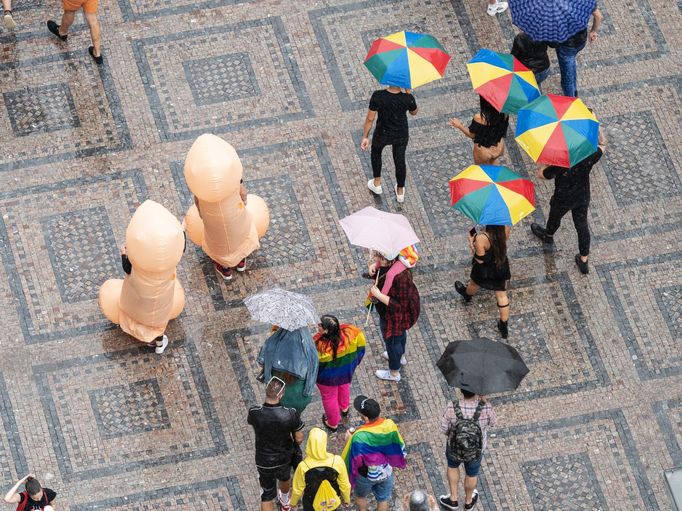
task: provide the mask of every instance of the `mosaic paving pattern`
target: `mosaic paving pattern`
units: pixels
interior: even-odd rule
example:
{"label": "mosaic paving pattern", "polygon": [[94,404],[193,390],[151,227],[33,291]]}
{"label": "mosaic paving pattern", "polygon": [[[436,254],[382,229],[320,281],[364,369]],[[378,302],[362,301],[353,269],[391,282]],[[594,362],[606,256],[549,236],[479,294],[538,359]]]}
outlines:
{"label": "mosaic paving pattern", "polygon": [[[79,16],[66,45],[46,32],[45,20],[59,15],[45,0],[15,1],[16,32],[0,29],[0,320],[0,481],[6,489],[29,471],[57,492],[63,509],[248,511],[257,507],[259,495],[251,428],[244,422],[248,407],[264,399],[256,356],[271,327],[251,321],[242,299],[273,285],[310,295],[319,311],[364,327],[368,345],[350,392],[375,396],[385,415],[396,421],[407,444],[408,469],[397,472],[391,511],[398,511],[403,494],[419,486],[438,496],[447,490],[444,438],[437,429],[441,413],[454,394],[434,367],[448,341],[498,337],[494,294],[482,290],[469,305],[453,290],[454,281],[468,279],[471,258],[465,235],[472,222],[449,206],[448,180],[471,163],[472,143],[446,123],[453,116],[467,124],[479,106],[464,65],[480,47],[508,52],[516,30],[508,12],[491,18],[480,0],[120,0],[99,5],[105,65],[97,66],[87,52],[88,30]],[[682,194],[680,145],[682,10],[655,0],[599,0],[605,19],[598,38],[577,56],[580,97],[596,112],[608,139],[607,153],[591,172],[590,226],[592,237],[589,275],[580,275],[573,261],[578,242],[570,220],[564,221],[552,247],[542,246],[529,231],[529,221],[544,222],[554,183],[536,181],[534,165],[514,141],[514,116],[501,162],[535,182],[536,212],[513,227],[508,243],[511,267],[509,343],[519,351],[531,370],[517,390],[490,396],[500,422],[490,434],[478,486],[483,511],[550,510],[669,510],[662,472],[682,464],[682,283],[680,279]],[[269,230],[243,272],[224,283],[200,248],[190,243],[176,272],[187,293],[185,310],[167,329],[171,344],[161,357],[128,336],[101,315],[96,295],[104,280],[123,277],[119,253],[131,215],[145,199],[156,200],[181,220],[193,200],[183,177],[183,160],[194,138],[209,131],[233,143],[242,161],[246,188],[265,199],[272,215]],[[384,150],[384,195],[374,197],[365,187],[371,174],[370,155],[359,148],[368,99],[377,84],[361,63],[374,38],[404,29],[434,34],[453,57],[443,79],[415,90],[419,113],[411,118],[405,203],[396,203],[391,149]],[[338,219],[369,205],[408,217],[420,239],[421,258],[413,274],[422,298],[422,317],[408,335],[406,359],[399,384],[376,381],[374,370],[386,367],[376,314],[366,320],[366,252],[348,244]],[[319,424],[323,410],[317,391],[303,415],[306,429]],[[561,92],[555,52],[550,50],[552,73],[542,87],[548,93]],[[347,424],[329,438],[329,450],[338,453],[343,447],[344,429],[358,422],[353,412]]]}

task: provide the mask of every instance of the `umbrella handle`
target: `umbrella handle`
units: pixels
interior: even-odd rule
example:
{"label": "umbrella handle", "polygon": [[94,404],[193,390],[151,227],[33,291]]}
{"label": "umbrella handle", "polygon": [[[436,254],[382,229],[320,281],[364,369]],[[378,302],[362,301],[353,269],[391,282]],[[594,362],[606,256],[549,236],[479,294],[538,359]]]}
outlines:
{"label": "umbrella handle", "polygon": [[[368,311],[364,327],[368,326],[372,309],[374,304],[372,303],[374,302],[370,302],[370,306],[368,309]],[[379,275],[379,271],[377,268],[377,271],[375,281],[375,287],[378,283]]]}

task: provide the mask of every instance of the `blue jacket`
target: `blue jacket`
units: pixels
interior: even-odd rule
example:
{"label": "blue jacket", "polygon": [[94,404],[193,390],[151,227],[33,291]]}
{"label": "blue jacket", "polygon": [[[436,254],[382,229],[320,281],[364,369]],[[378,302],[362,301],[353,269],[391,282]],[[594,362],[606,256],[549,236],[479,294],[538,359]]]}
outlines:
{"label": "blue jacket", "polygon": [[300,379],[305,380],[304,396],[312,396],[317,379],[318,367],[318,353],[312,337],[307,327],[303,327],[293,331],[290,331],[280,328],[267,338],[260,351],[257,359],[264,369],[264,378],[267,383],[272,376],[272,369],[279,370],[289,373]]}

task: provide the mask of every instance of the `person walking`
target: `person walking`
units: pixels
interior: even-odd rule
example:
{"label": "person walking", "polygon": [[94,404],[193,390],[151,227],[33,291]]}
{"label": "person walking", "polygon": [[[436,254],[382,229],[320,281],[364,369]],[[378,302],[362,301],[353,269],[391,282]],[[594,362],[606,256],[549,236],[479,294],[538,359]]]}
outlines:
{"label": "person walking", "polygon": [[[496,426],[497,420],[495,412],[484,396],[478,396],[471,392],[461,389],[462,398],[455,402],[451,401],[446,406],[441,423],[441,432],[448,437],[446,444],[447,474],[450,495],[441,495],[438,500],[442,507],[449,510],[457,510],[459,506],[458,500],[460,475],[459,466],[463,464],[465,472],[464,487],[465,494],[464,509],[469,510],[475,506],[478,500],[477,482],[482,459],[487,443],[487,429]],[[473,457],[467,460],[457,458],[457,456],[465,458]]]}
{"label": "person walking", "polygon": [[62,41],[67,41],[69,29],[74,21],[77,10],[83,9],[85,19],[89,28],[92,42],[92,46],[88,47],[88,52],[98,65],[103,64],[103,58],[101,54],[101,34],[100,25],[96,16],[99,0],[62,0],[63,11],[61,24],[57,24],[54,20],[47,20],[47,29]]}
{"label": "person walking", "polygon": [[374,178],[368,181],[367,186],[374,194],[381,195],[383,191],[381,183],[382,161],[382,151],[388,145],[392,146],[396,182],[395,191],[398,203],[404,202],[405,192],[406,168],[405,156],[409,138],[407,112],[414,116],[419,110],[410,89],[403,90],[396,86],[390,86],[386,89],[374,91],[371,97],[368,110],[363,129],[363,137],[361,143],[361,148],[364,152],[370,147],[369,133],[376,117],[377,123],[371,142],[371,164]]}
{"label": "person walking", "polygon": [[[350,504],[350,495],[351,489],[346,466],[341,457],[327,452],[327,434],[319,428],[311,428],[306,445],[306,456],[299,464],[294,474],[293,483],[293,489],[290,503],[294,509],[301,500],[303,511],[316,511],[320,509],[336,510],[341,503]],[[327,507],[320,507],[321,502]],[[314,507],[317,502],[318,507]]]}
{"label": "person walking", "polygon": [[13,18],[12,9],[12,0],[2,0],[3,8],[3,23],[6,29],[10,30],[14,30],[16,27],[16,23]]}
{"label": "person walking", "polygon": [[282,511],[290,511],[290,486],[292,467],[292,462],[295,458],[304,437],[303,429],[304,425],[298,413],[295,409],[282,406],[280,402],[285,390],[286,385],[282,380],[276,377],[272,377],[266,387],[266,400],[261,406],[253,406],[248,410],[247,423],[253,427],[255,434],[255,461],[258,472],[261,491],[260,511],[275,511],[273,499],[278,498]]}
{"label": "person walking", "polygon": [[509,123],[509,115],[498,112],[484,97],[479,95],[480,101],[480,112],[475,114],[468,128],[456,117],[449,120],[450,126],[461,131],[467,137],[473,140],[474,144],[473,151],[473,159],[475,164],[480,165],[484,164],[497,165],[500,157],[504,154],[505,146],[505,139]]}
{"label": "person walking", "polygon": [[347,442],[342,453],[353,489],[356,505],[360,511],[367,511],[367,497],[372,492],[377,502],[377,511],[388,511],[394,485],[393,468],[402,469],[406,467],[406,454],[404,442],[395,423],[390,419],[380,417],[381,410],[378,402],[361,394],[354,399],[354,407],[359,413],[364,423],[355,430],[349,429],[346,433]]}
{"label": "person walking", "polygon": [[546,226],[543,227],[536,223],[532,223],[530,227],[533,234],[540,238],[544,243],[553,244],[554,240],[553,236],[560,226],[561,220],[570,210],[578,238],[579,253],[575,255],[575,263],[582,274],[589,274],[590,232],[588,222],[588,212],[591,194],[589,176],[594,165],[599,161],[606,150],[606,139],[600,130],[597,151],[569,169],[553,166],[540,166],[537,170],[537,177],[541,179],[555,179],[555,189],[550,202],[550,210]]}
{"label": "person walking", "polygon": [[[43,488],[40,483],[33,474],[28,474],[17,482],[7,493],[4,498],[4,502],[12,504],[18,504],[17,510],[22,511],[27,511],[42,510],[49,506],[53,506],[57,493],[48,488]],[[19,492],[19,487],[24,483],[25,491]]]}
{"label": "person walking", "polygon": [[603,19],[603,13],[596,7],[592,14],[592,25],[590,29],[586,27],[565,41],[560,43],[549,43],[549,45],[555,49],[560,69],[561,77],[561,85],[564,96],[578,97],[577,82],[577,70],[576,59],[578,54],[585,46],[587,42],[594,43],[598,37],[598,32]]}
{"label": "person walking", "polygon": [[455,281],[455,289],[463,297],[466,302],[470,302],[474,294],[481,288],[494,290],[500,315],[497,326],[502,338],[506,339],[508,335],[508,324],[510,303],[507,293],[507,286],[511,276],[507,252],[507,241],[509,237],[510,230],[509,226],[499,226],[489,225],[481,232],[469,232],[468,237],[469,245],[473,254],[470,280],[466,286],[460,281]]}
{"label": "person walking", "polygon": [[537,84],[541,88],[540,84],[549,76],[550,70],[550,62],[547,43],[534,41],[530,36],[522,31],[515,36],[511,50],[511,54],[534,73]]}
{"label": "person walking", "polygon": [[[404,268],[400,273],[396,273],[388,290],[385,286],[380,289],[377,284],[371,286],[370,293],[377,302],[376,309],[380,319],[380,327],[385,345],[389,368],[377,370],[375,374],[379,379],[398,382],[401,380],[400,368],[407,362],[404,356],[406,350],[407,332],[417,321],[420,313],[420,296],[413,279],[410,268]],[[387,255],[375,252],[375,261],[370,267],[369,276],[374,275],[378,271],[386,278],[393,264],[402,264],[398,259],[398,254]]]}
{"label": "person walking", "polygon": [[322,400],[323,407],[325,412],[322,417],[322,422],[329,432],[335,433],[342,418],[347,418],[350,405],[350,387],[354,372],[364,357],[366,341],[363,333],[358,327],[347,324],[340,324],[337,317],[330,315],[323,315],[318,326],[318,333],[313,337],[317,350],[319,362],[317,377],[317,384]]}
{"label": "person walking", "polygon": [[507,10],[508,6],[508,2],[501,1],[497,0],[488,0],[488,4],[487,11],[488,15],[494,16]]}

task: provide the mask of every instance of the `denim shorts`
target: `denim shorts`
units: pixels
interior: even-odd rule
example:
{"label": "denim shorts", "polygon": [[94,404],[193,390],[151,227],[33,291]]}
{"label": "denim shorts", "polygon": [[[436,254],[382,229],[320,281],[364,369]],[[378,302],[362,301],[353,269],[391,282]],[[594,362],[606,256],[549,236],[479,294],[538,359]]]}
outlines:
{"label": "denim shorts", "polygon": [[379,502],[386,502],[390,500],[392,494],[394,483],[394,478],[392,473],[388,478],[378,482],[373,482],[365,477],[358,475],[355,481],[354,490],[355,495],[361,498],[365,498],[372,492],[378,503]]}
{"label": "denim shorts", "polygon": [[[468,462],[464,462],[464,467],[466,476],[471,477],[478,477],[483,456],[483,455],[482,453],[479,459]],[[446,445],[446,456],[448,468],[457,469],[463,462],[457,460],[452,456],[450,452],[449,445]]]}

